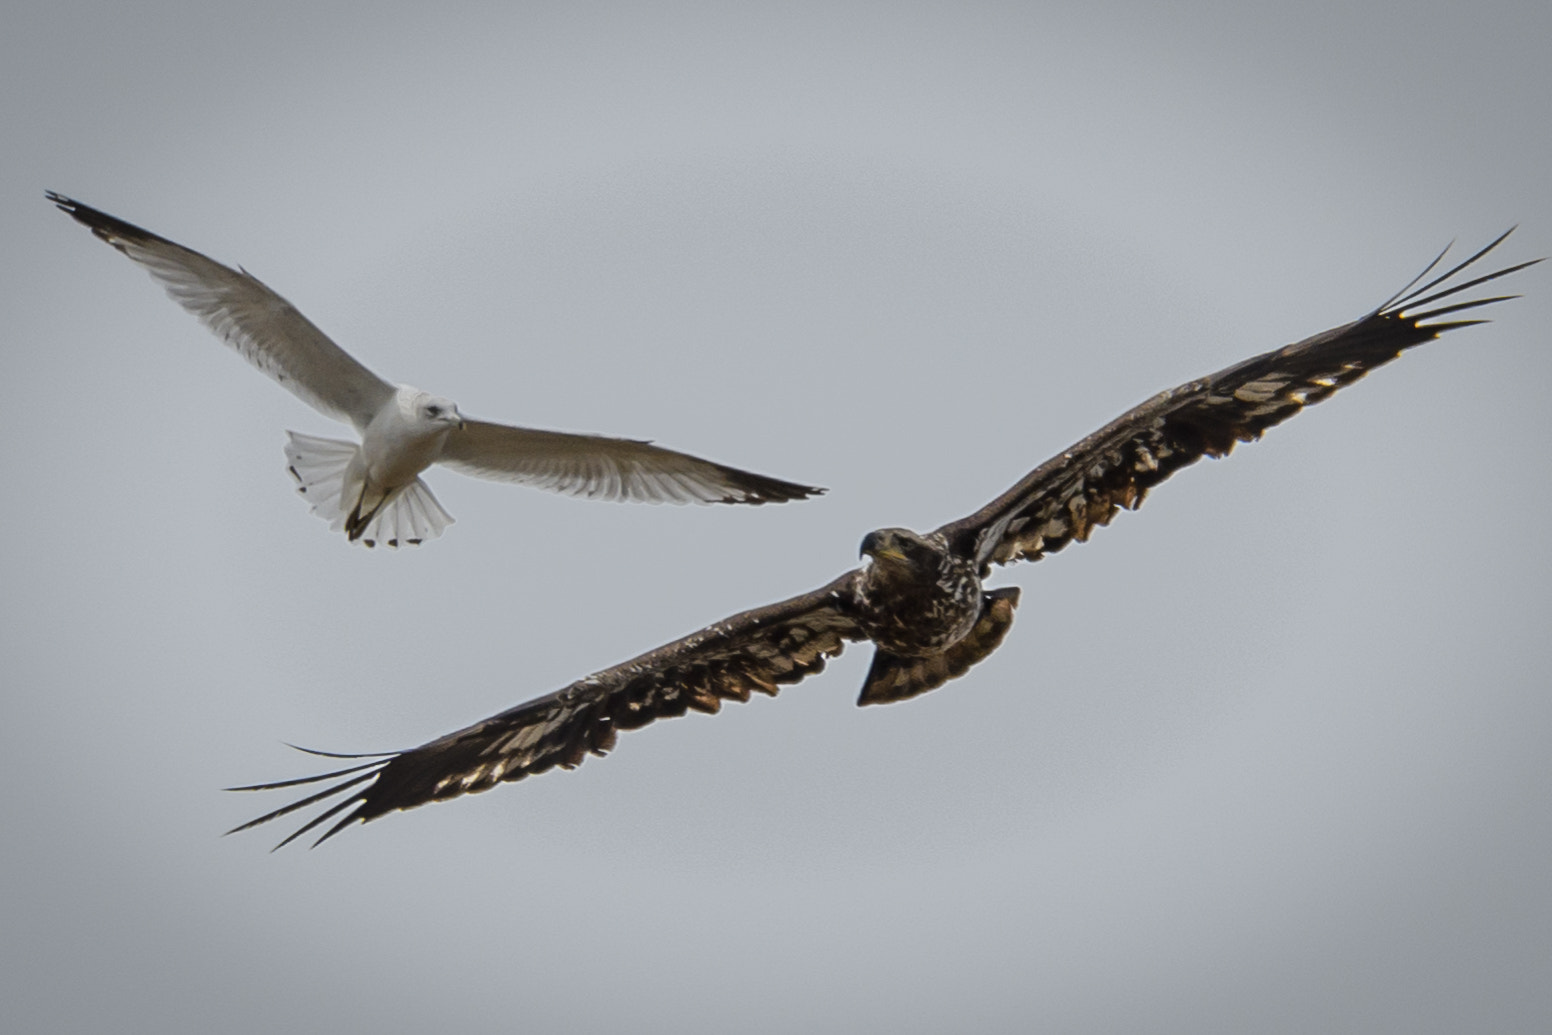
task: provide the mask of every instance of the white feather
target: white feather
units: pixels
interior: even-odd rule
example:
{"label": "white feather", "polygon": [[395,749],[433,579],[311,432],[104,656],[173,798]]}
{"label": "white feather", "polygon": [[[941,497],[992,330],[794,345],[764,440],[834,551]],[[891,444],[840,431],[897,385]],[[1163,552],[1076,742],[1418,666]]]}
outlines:
{"label": "white feather", "polygon": [[331,531],[343,530],[346,514],[355,501],[344,504],[341,498],[346,471],[359,452],[359,446],[351,442],[319,437],[288,431],[288,442],[285,452],[290,472],[298,483],[298,491],[311,506],[311,512],[330,522]]}
{"label": "white feather", "polygon": [[[346,353],[283,298],[253,276],[66,197],[49,192],[51,201],[150,273],[174,299],[247,360],[322,413],[352,424],[362,435],[362,445],[291,433],[287,460],[314,512],[353,537],[393,545],[436,537],[452,521],[417,475],[439,461],[472,475],[525,484],[591,499],[655,502],[756,503],[801,499],[823,491],[739,470],[640,441],[528,429],[463,419],[452,402],[404,385],[392,386]],[[362,515],[372,515],[365,529],[358,524]]]}
{"label": "white feather", "polygon": [[[360,502],[361,485],[357,484],[347,491],[346,481],[361,450],[355,443],[289,432],[286,455],[290,472],[299,483],[298,491],[309,503],[314,514],[330,522],[331,531],[343,530],[347,516]],[[437,538],[454,520],[439,503],[424,482],[418,479],[392,492],[359,537],[365,545],[415,545],[425,540]]]}

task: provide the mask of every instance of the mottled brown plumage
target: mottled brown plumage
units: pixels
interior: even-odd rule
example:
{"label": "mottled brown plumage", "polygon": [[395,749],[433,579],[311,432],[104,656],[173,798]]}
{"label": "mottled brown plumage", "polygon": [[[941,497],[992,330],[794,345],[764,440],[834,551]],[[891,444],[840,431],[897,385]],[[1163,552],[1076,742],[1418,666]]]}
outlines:
{"label": "mottled brown plumage", "polygon": [[1450,296],[1532,265],[1526,261],[1449,287],[1442,285],[1497,246],[1507,233],[1460,264],[1416,288],[1441,259],[1385,304],[1356,321],[1160,394],[1048,461],[980,510],[924,536],[904,529],[881,529],[864,538],[861,552],[872,560],[815,591],[739,615],[462,730],[398,754],[356,757],[373,759],[328,774],[235,789],[275,789],[343,778],[321,791],[236,828],[247,829],[350,790],[349,794],[280,843],[284,844],[338,815],[319,843],[349,824],[579,763],[613,748],[617,733],[692,710],[715,713],[724,700],[744,701],[819,672],[847,641],[872,640],[876,652],[858,704],[888,703],[919,695],[961,675],[999,646],[1011,624],[1018,589],[983,589],[992,564],[1039,559],[1089,535],[1123,508],[1136,509],[1152,486],[1203,456],[1219,457],[1411,348],[1448,330],[1483,321],[1439,319],[1514,296],[1495,296],[1436,306]]}

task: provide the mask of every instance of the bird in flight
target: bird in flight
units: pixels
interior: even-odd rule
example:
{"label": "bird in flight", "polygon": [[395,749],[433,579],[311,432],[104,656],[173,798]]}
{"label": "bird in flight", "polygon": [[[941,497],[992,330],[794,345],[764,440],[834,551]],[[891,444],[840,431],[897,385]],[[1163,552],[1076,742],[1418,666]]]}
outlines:
{"label": "bird in flight", "polygon": [[1161,393],[1049,460],[981,509],[924,535],[900,527],[872,531],[860,543],[868,562],[812,592],[746,612],[409,751],[377,755],[315,754],[366,761],[320,775],[231,789],[270,790],[338,780],[321,790],[234,829],[245,830],[338,795],[346,795],[283,840],[277,849],[336,817],[314,845],[352,824],[559,768],[575,768],[589,753],[603,755],[614,746],[617,733],[693,710],[715,714],[723,700],[745,701],[816,673],[850,641],[871,640],[876,648],[858,703],[865,706],[906,700],[957,678],[996,649],[1010,628],[1019,593],[1016,587],[985,589],[992,565],[1042,558],[1108,524],[1120,508],[1136,509],[1153,486],[1203,456],[1220,457],[1412,348],[1451,330],[1485,321],[1456,315],[1517,296],[1503,295],[1445,302],[1462,292],[1530,266],[1534,260],[1452,282],[1504,240],[1506,234],[1432,280],[1444,254],[1383,305],[1355,321]]}
{"label": "bird in flight", "polygon": [[48,191],[45,197],[147,271],[169,295],[251,363],[326,416],[354,425],[360,444],[288,432],[287,466],[314,512],[353,541],[397,547],[437,537],[453,521],[418,475],[435,462],[466,473],[586,498],[616,501],[762,504],[802,499],[825,491],[733,468],[642,441],[517,427],[465,418],[451,401],[409,386],[386,383],[339,347],[286,300],[252,276],[60,194]]}

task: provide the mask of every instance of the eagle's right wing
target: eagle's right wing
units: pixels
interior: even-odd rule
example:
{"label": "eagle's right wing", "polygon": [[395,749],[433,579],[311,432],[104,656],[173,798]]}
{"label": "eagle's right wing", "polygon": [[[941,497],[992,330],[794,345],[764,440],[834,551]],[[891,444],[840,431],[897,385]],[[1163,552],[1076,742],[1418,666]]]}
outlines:
{"label": "eagle's right wing", "polygon": [[103,240],[149,272],[175,300],[248,361],[320,412],[363,430],[381,406],[394,396],[395,389],[335,344],[292,305],[246,271],[235,270],[194,251],[62,195],[48,191],[47,198]]}
{"label": "eagle's right wing", "polygon": [[332,756],[374,759],[347,768],[305,778],[233,788],[237,790],[271,790],[342,778],[340,782],[234,829],[245,830],[347,791],[351,793],[281,841],[279,848],[344,811],[314,844],[321,843],[354,821],[367,821],[393,811],[484,790],[556,767],[575,768],[589,753],[603,755],[613,747],[617,733],[693,710],[715,714],[724,699],[747,701],[753,691],[773,695],[781,687],[823,670],[826,659],[840,653],[846,641],[864,638],[850,612],[852,570],[819,590],[762,608],[743,612],[691,635],[419,747],[392,755]]}
{"label": "eagle's right wing", "polygon": [[1205,456],[1225,457],[1238,442],[1255,441],[1266,431],[1410,349],[1450,330],[1482,322],[1478,319],[1444,319],[1516,296],[1491,296],[1439,304],[1446,299],[1541,261],[1523,262],[1454,284],[1446,283],[1487,254],[1508,236],[1507,232],[1469,258],[1416,288],[1443,258],[1443,253],[1399,294],[1356,321],[1247,360],[1155,396],[1035,469],[1017,484],[977,512],[938,529],[955,548],[985,564],[1040,559],[1074,541],[1085,542],[1094,528],[1108,524],[1120,508],[1137,509],[1151,487]]}

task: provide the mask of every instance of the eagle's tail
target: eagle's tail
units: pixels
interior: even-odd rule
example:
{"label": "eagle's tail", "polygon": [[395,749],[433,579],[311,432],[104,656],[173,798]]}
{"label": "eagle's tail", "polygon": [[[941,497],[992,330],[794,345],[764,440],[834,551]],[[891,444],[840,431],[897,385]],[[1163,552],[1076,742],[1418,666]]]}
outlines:
{"label": "eagle's tail", "polygon": [[380,543],[393,547],[416,544],[439,536],[454,520],[442,507],[421,479],[369,500],[361,485],[347,487],[346,480],[360,447],[353,443],[290,432],[286,452],[289,470],[299,484],[298,491],[310,502],[312,512],[330,522],[331,531],[345,531],[350,539],[372,547]]}
{"label": "eagle's tail", "polygon": [[1004,587],[983,594],[981,616],[965,637],[943,652],[925,657],[908,657],[877,649],[858,702],[862,705],[891,703],[913,697],[936,688],[948,680],[959,677],[997,648],[1011,626],[1019,595],[1018,587]]}

